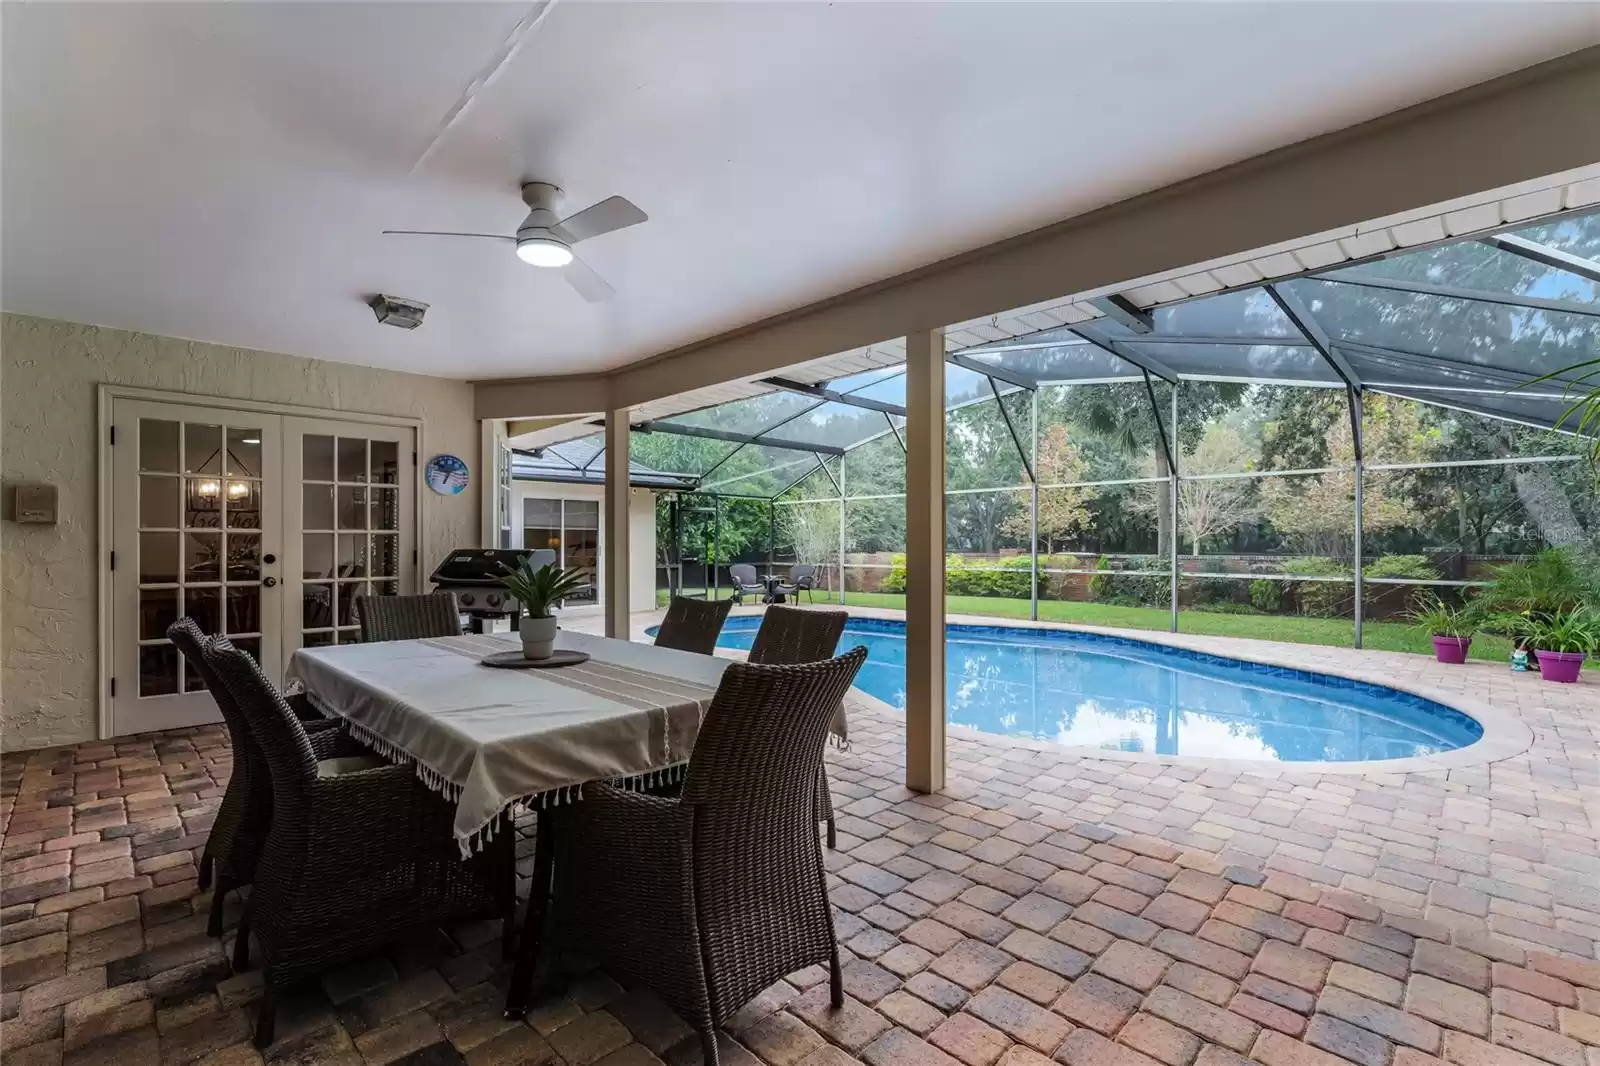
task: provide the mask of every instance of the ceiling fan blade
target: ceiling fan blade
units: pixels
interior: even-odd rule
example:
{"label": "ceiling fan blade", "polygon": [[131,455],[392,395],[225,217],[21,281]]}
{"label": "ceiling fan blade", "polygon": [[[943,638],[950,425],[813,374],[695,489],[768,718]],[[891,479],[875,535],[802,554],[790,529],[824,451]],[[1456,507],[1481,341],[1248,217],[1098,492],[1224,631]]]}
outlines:
{"label": "ceiling fan blade", "polygon": [[489,234],[433,231],[384,230],[383,235],[420,235],[454,237],[476,238],[515,242],[516,238],[512,236]]}
{"label": "ceiling fan blade", "polygon": [[594,303],[604,302],[615,295],[615,290],[580,258],[574,256],[571,262],[562,269],[563,275],[568,282],[587,302]]}
{"label": "ceiling fan blade", "polygon": [[614,196],[597,203],[561,221],[558,227],[572,243],[648,221],[648,216],[632,202],[621,196]]}

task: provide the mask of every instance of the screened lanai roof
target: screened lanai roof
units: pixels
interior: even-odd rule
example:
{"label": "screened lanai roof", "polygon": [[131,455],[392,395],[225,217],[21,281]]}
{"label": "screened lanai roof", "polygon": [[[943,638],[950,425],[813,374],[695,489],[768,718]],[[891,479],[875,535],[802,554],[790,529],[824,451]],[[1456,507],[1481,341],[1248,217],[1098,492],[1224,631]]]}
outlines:
{"label": "screened lanai roof", "polygon": [[[1600,213],[1593,209],[1463,240],[1442,242],[1206,295],[1142,307],[1132,292],[1084,301],[1098,316],[989,341],[971,322],[947,332],[947,406],[953,408],[1047,385],[1149,380],[1293,384],[1385,393],[1546,428],[1575,429],[1567,387],[1578,382],[1561,370],[1600,353]],[[771,499],[819,470],[831,479],[837,458],[868,444],[899,441],[905,417],[904,365],[877,366],[831,379],[807,373],[762,379],[769,391],[690,411],[664,414],[636,424],[634,432],[695,441],[671,467],[678,487]],[[651,442],[656,467],[673,449]]]}

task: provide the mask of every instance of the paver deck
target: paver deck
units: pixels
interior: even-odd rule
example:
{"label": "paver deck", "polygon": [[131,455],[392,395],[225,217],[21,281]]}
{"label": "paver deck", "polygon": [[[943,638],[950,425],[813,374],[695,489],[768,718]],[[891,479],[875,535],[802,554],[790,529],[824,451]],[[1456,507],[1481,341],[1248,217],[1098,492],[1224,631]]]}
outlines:
{"label": "paver deck", "polygon": [[[828,1010],[824,972],[801,972],[776,985],[727,1025],[724,1062],[794,1066],[949,1064],[972,1066],[1231,1066],[1429,1066],[1600,1066],[1600,683],[1557,686],[1484,663],[1452,668],[1399,654],[1162,635],[1204,650],[1422,684],[1486,702],[1527,725],[1532,742],[1497,761],[1407,772],[1329,773],[1098,756],[952,730],[948,790],[920,797],[902,788],[903,726],[895,711],[852,695],[850,751],[828,753],[840,824],[839,850],[827,856],[850,1001],[842,1012]],[[209,896],[197,891],[195,864],[232,762],[224,730],[211,726],[6,756],[0,763],[0,1007],[0,1050],[8,1066],[259,1063],[247,1036],[258,975],[228,973],[226,944],[204,936]],[[267,1061],[291,1063],[602,1063],[606,1066],[698,1062],[698,1042],[655,998],[590,971],[523,1023],[504,1022],[497,923],[437,930],[334,972],[285,1002]]]}

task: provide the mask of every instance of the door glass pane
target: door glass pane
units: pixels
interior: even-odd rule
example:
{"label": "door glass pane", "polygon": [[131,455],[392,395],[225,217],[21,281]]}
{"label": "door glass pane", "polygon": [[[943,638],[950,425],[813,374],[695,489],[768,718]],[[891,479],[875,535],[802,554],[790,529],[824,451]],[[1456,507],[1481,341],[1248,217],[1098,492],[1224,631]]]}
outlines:
{"label": "door glass pane", "polygon": [[260,641],[258,637],[251,639],[244,639],[232,641],[237,648],[249,655],[259,663],[260,659]]}
{"label": "door glass pane", "polygon": [[302,643],[304,647],[317,647],[330,645],[334,643],[334,634],[330,631],[312,633],[308,632],[303,635]]}
{"label": "door glass pane", "polygon": [[371,595],[380,596],[393,596],[398,594],[398,581],[375,581],[371,583]]}
{"label": "door glass pane", "polygon": [[184,572],[186,582],[215,582],[221,580],[221,534],[206,532],[189,532],[184,535]]}
{"label": "door glass pane", "polygon": [[139,538],[139,552],[138,569],[140,583],[176,583],[179,578],[179,533],[140,533]]}
{"label": "door glass pane", "polygon": [[333,599],[332,584],[307,584],[303,586],[302,605],[302,626],[307,629],[329,627],[333,625],[332,605]]}
{"label": "door glass pane", "polygon": [[226,630],[227,634],[255,633],[260,632],[260,611],[261,589],[259,585],[230,586],[226,591]]}
{"label": "door glass pane", "polygon": [[304,534],[303,539],[303,577],[309,579],[330,578],[334,576],[334,536],[330,534]]}
{"label": "door glass pane", "polygon": [[304,480],[319,481],[334,481],[334,441],[331,436],[305,435],[302,441],[302,476]]}
{"label": "door glass pane", "polygon": [[367,520],[366,507],[367,490],[363,487],[339,485],[337,491],[338,529],[365,529]]}
{"label": "door glass pane", "polygon": [[306,529],[323,529],[330,530],[334,528],[333,486],[305,484],[303,488],[302,526]]}
{"label": "door glass pane", "polygon": [[184,470],[189,473],[221,475],[222,471],[222,427],[218,425],[209,425],[189,422],[184,425]]}
{"label": "door glass pane", "polygon": [[398,529],[398,489],[368,489],[371,498],[370,507],[370,528],[377,530],[391,530]]}
{"label": "door glass pane", "polygon": [[165,639],[167,628],[179,618],[180,600],[180,591],[176,588],[160,589],[142,589],[139,594],[140,606],[139,639]]}
{"label": "door glass pane", "polygon": [[154,419],[139,419],[139,449],[141,470],[177,473],[178,469],[179,422]]}
{"label": "door glass pane", "polygon": [[359,628],[341,628],[338,632],[338,643],[342,645],[360,643],[360,632]]}
{"label": "door glass pane", "polygon": [[398,537],[394,535],[374,534],[372,538],[370,565],[370,573],[375,576],[397,576],[399,563],[398,556]]}
{"label": "door glass pane", "polygon": [[594,603],[597,598],[595,580],[599,547],[599,503],[592,501],[565,501],[564,558],[565,568],[583,570],[587,575],[590,583],[567,601],[571,603]]}
{"label": "door glass pane", "polygon": [[220,611],[220,588],[214,587],[189,587],[185,589],[185,615],[193,620],[205,633],[213,635],[221,632]]}
{"label": "door glass pane", "polygon": [[365,440],[340,437],[337,442],[338,468],[337,466],[338,480],[342,482],[366,482],[368,471]]}
{"label": "door glass pane", "polygon": [[399,447],[396,442],[372,440],[370,444],[370,480],[375,483],[397,484],[399,480]]}
{"label": "door glass pane", "polygon": [[341,582],[338,586],[338,624],[341,626],[358,625],[358,618],[355,613],[355,604],[356,598],[365,593],[365,582]]}
{"label": "door glass pane", "polygon": [[228,446],[226,458],[227,462],[226,473],[245,477],[262,477],[262,438],[260,429],[234,427],[230,426],[227,431]]}
{"label": "door glass pane", "polygon": [[260,481],[241,479],[229,479],[225,486],[227,523],[230,528],[261,529],[261,495],[264,487]]}
{"label": "door glass pane", "polygon": [[139,651],[139,695],[143,697],[172,694],[178,692],[178,651],[172,644],[142,646]]}
{"label": "door glass pane", "polygon": [[219,477],[198,477],[185,479],[184,498],[185,526],[191,528],[220,528],[222,521],[222,502],[223,484]]}
{"label": "door glass pane", "polygon": [[338,578],[366,577],[367,563],[366,534],[339,534],[338,539]]}
{"label": "door glass pane", "polygon": [[231,582],[258,582],[261,576],[261,538],[259,534],[229,533],[227,540],[227,553],[228,563],[227,580]]}
{"label": "door glass pane", "polygon": [[179,511],[180,481],[177,477],[140,476],[139,481],[139,509],[141,526],[148,528],[177,528],[180,518]]}
{"label": "door glass pane", "polygon": [[196,669],[193,663],[187,657],[183,657],[184,681],[184,692],[200,692],[206,690],[206,686],[202,677]]}

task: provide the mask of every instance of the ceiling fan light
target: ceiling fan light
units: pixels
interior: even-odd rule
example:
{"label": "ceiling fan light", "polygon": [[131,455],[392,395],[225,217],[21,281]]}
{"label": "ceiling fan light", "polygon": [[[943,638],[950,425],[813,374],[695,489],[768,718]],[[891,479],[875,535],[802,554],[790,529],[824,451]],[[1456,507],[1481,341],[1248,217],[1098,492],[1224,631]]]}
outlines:
{"label": "ceiling fan light", "polygon": [[538,267],[562,267],[572,262],[574,255],[567,245],[551,238],[525,238],[518,241],[516,248],[516,255],[525,262]]}

